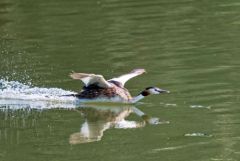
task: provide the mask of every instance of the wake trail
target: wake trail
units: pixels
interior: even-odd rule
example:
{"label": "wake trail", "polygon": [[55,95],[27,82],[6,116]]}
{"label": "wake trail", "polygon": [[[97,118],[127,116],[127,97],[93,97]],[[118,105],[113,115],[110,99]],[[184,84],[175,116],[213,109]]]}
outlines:
{"label": "wake trail", "polygon": [[0,108],[10,108],[14,109],[25,108],[34,108],[43,109],[48,108],[46,109],[55,108],[75,108],[78,104],[78,100],[74,97],[69,96],[65,96],[63,95],[67,95],[76,94],[76,93],[71,91],[65,90],[58,88],[51,88],[33,87],[29,85],[24,84],[17,81],[9,81],[2,79],[0,79]]}

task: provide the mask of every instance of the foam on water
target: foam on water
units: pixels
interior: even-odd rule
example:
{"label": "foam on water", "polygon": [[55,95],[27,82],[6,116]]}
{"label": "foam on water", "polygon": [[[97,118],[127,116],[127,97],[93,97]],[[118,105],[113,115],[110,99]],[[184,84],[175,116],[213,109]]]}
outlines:
{"label": "foam on water", "polygon": [[64,96],[62,95],[75,94],[75,92],[65,90],[58,88],[47,88],[33,87],[29,85],[24,84],[17,81],[7,81],[3,79],[0,79],[0,107],[3,108],[12,108],[16,109],[25,107],[32,108],[42,108],[40,109],[49,108],[54,108],[58,107],[65,108],[73,108],[77,106],[77,99],[74,97]]}

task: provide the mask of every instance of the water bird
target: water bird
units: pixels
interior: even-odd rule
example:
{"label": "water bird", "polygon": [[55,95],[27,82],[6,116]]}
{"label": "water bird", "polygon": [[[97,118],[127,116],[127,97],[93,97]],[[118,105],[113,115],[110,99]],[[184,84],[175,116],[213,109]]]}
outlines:
{"label": "water bird", "polygon": [[101,75],[95,74],[82,73],[78,73],[74,72],[70,73],[70,77],[73,79],[77,80],[81,80],[84,84],[84,86],[80,92],[76,94],[64,95],[67,96],[72,96],[76,97],[81,100],[93,102],[112,102],[131,103],[135,103],[147,96],[152,94],[156,94],[169,93],[169,91],[167,90],[161,89],[157,87],[148,87],[146,88],[136,96],[132,97],[128,90],[124,86],[126,82],[132,78],[142,74],[146,72],[145,69],[134,69],[129,73],[122,75],[118,77],[107,80]]}

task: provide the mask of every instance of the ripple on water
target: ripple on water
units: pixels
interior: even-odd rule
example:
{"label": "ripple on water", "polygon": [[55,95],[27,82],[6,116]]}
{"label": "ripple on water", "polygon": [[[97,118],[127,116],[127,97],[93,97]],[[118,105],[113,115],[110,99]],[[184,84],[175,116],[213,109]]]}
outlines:
{"label": "ripple on water", "polygon": [[195,109],[200,108],[207,109],[211,109],[211,106],[207,106],[199,105],[190,105],[190,108],[197,108]]}
{"label": "ripple on water", "polygon": [[165,106],[166,107],[176,107],[178,105],[174,103],[159,103]]}
{"label": "ripple on water", "polygon": [[198,133],[190,133],[184,134],[184,136],[191,137],[212,137],[212,135],[204,133],[196,132]]}
{"label": "ripple on water", "polygon": [[149,152],[152,153],[156,153],[162,151],[170,151],[175,150],[182,149],[190,147],[192,147],[196,146],[209,144],[209,142],[200,142],[196,143],[187,144],[183,145],[175,146],[160,148],[153,149]]}

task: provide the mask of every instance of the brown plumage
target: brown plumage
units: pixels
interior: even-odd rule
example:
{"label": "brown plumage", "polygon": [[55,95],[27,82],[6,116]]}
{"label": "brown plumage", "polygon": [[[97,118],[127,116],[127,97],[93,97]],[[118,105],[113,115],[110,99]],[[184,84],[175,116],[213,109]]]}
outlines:
{"label": "brown plumage", "polygon": [[106,98],[113,98],[119,96],[121,98],[125,98],[123,99],[128,100],[132,99],[131,95],[130,94],[126,88],[123,88],[116,85],[112,83],[111,82],[112,87],[110,88],[103,88],[96,85],[91,85],[87,87],[84,87],[82,91],[81,90],[78,94],[74,95],[80,99],[89,99]]}

